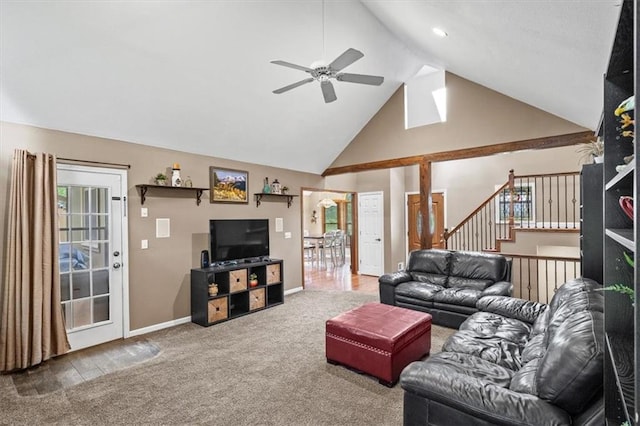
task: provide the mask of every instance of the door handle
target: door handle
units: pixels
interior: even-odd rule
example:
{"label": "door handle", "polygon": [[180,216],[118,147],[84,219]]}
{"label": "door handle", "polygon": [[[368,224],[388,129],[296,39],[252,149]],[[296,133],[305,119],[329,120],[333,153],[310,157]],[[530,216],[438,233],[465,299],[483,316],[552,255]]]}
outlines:
{"label": "door handle", "polygon": [[113,268],[115,269],[119,269],[121,266],[121,264],[117,262],[113,264]]}
{"label": "door handle", "polygon": [[378,242],[382,240],[380,238],[376,238],[375,241],[379,241]]}

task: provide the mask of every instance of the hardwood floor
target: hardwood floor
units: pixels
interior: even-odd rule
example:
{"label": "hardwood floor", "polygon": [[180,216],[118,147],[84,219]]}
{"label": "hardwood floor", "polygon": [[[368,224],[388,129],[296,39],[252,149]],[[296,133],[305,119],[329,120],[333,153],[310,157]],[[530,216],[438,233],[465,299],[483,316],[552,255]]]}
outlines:
{"label": "hardwood floor", "polygon": [[305,261],[304,270],[305,289],[314,290],[328,290],[351,291],[356,291],[373,294],[378,294],[378,276],[357,275],[351,274],[349,262],[339,266],[334,266],[329,262],[324,266],[319,267],[310,261]]}
{"label": "hardwood floor", "polygon": [[[160,350],[142,336],[122,340],[118,340],[57,357],[43,363],[38,366],[10,374],[17,393],[22,396],[32,396],[45,394],[73,386],[111,372],[119,370],[154,357]],[[351,274],[349,263],[335,267],[329,262],[325,265],[319,267],[306,261],[304,269],[305,289],[314,290],[355,291],[373,294],[378,294],[378,278],[374,276],[358,275]]]}

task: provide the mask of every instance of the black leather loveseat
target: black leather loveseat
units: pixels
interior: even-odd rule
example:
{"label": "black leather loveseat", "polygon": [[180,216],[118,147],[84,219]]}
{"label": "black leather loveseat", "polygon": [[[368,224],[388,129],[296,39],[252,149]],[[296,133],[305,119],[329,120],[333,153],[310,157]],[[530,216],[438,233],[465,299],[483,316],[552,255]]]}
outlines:
{"label": "black leather loveseat", "polygon": [[439,249],[411,251],[405,270],[384,275],[379,278],[379,287],[380,301],[385,304],[394,305],[430,313],[434,324],[456,328],[473,313],[478,312],[476,304],[482,297],[492,295],[511,296],[512,287],[510,282],[511,270],[511,261],[500,254],[443,250]]}
{"label": "black leather loveseat", "polygon": [[481,311],[469,317],[445,343],[440,353],[432,355],[424,361],[411,362],[401,373],[400,383],[404,391],[404,425],[605,425],[603,407],[603,380],[604,340],[603,317],[604,298],[601,285],[589,279],[574,279],[560,287],[548,305],[515,298],[489,296],[478,301]]}

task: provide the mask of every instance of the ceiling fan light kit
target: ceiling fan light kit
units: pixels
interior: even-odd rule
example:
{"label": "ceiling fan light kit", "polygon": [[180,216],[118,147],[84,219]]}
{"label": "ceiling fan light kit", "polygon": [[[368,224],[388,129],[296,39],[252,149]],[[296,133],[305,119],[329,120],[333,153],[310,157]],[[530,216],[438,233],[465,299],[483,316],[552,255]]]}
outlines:
{"label": "ceiling fan light kit", "polygon": [[295,88],[314,81],[319,81],[325,102],[328,103],[335,101],[337,98],[331,79],[344,82],[379,86],[383,83],[384,77],[378,76],[347,73],[341,73],[340,71],[363,57],[363,53],[353,48],[349,48],[332,62],[326,66],[316,62],[311,66],[318,64],[314,68],[298,65],[284,61],[278,60],[271,61],[271,63],[307,72],[311,77],[302,80],[275,90],[272,92],[275,94],[280,94]]}

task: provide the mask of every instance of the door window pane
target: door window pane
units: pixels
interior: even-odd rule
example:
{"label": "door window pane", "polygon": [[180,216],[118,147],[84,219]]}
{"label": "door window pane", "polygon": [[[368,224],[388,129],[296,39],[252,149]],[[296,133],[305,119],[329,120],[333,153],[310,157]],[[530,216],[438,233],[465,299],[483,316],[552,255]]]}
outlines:
{"label": "door window pane", "polygon": [[95,269],[102,268],[108,266],[109,262],[110,253],[108,251],[109,243],[93,243],[93,247],[90,251],[91,263],[91,268]]}
{"label": "door window pane", "polygon": [[83,271],[81,272],[77,272],[72,274],[72,286],[73,290],[72,297],[75,300],[81,298],[90,297],[90,273],[87,271]]}
{"label": "door window pane", "polygon": [[93,311],[94,309],[93,316],[93,322],[95,323],[109,320],[109,297],[102,297],[94,298]]}
{"label": "door window pane", "polygon": [[93,295],[100,295],[109,293],[109,270],[107,269],[101,270],[93,271]]}
{"label": "door window pane", "polygon": [[109,225],[110,193],[107,187],[68,186],[58,186],[59,232],[59,257],[62,306],[67,329],[71,331],[76,328],[110,320],[110,262]]}
{"label": "door window pane", "polygon": [[107,213],[107,198],[108,192],[106,188],[92,188],[90,194],[91,194],[90,201],[91,206],[90,213]]}
{"label": "door window pane", "polygon": [[61,299],[62,301],[66,301],[70,300],[70,285],[69,281],[71,276],[67,273],[63,273],[60,275],[61,293]]}
{"label": "door window pane", "polygon": [[72,323],[74,328],[84,326],[91,324],[91,308],[92,306],[91,299],[83,299],[72,302],[73,312],[73,321]]}

